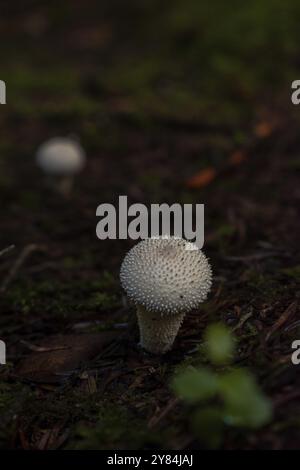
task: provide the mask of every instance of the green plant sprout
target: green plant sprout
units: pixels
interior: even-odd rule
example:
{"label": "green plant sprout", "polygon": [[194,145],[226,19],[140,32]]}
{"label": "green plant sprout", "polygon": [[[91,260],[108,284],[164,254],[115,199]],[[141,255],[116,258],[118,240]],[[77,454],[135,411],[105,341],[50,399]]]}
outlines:
{"label": "green plant sprout", "polygon": [[232,366],[235,348],[235,340],[230,331],[224,324],[213,324],[206,329],[205,336],[205,350],[212,367],[203,367],[197,368],[190,366],[173,377],[171,386],[176,395],[187,405],[191,408],[192,414],[190,419],[191,429],[200,442],[209,448],[218,448],[222,443],[226,428],[249,429],[257,429],[265,425],[271,420],[272,414],[271,402],[264,394],[256,382],[255,377],[247,370]]}

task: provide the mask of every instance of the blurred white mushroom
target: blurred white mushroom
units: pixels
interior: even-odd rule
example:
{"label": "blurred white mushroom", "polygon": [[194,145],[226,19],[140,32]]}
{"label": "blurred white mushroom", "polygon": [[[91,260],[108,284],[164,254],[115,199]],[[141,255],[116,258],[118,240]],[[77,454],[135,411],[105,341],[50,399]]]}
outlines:
{"label": "blurred white mushroom", "polygon": [[140,331],[141,346],[151,353],[162,354],[170,350],[186,313],[191,310],[198,307],[206,298],[212,284],[212,271],[207,259],[201,250],[195,245],[182,239],[171,237],[151,238],[142,241],[136,245],[127,253],[122,264],[120,272],[121,283],[128,296],[137,305],[137,314]]}
{"label": "blurred white mushroom", "polygon": [[86,160],[86,156],[84,151],[80,144],[75,140],[69,138],[55,137],[57,138],[52,138],[41,145],[37,150],[36,159],[37,164],[47,176],[53,185],[59,192],[65,196],[69,195],[72,189],[75,175],[79,173],[84,167]]}

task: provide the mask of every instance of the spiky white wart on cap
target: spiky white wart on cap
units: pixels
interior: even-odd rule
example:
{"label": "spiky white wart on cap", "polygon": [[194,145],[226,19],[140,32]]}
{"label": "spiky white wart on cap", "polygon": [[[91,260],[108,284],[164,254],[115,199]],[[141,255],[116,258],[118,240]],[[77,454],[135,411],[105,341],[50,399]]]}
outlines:
{"label": "spiky white wart on cap", "polygon": [[[142,241],[136,245],[127,253],[122,264],[120,274],[121,283],[128,296],[138,306],[138,316],[141,332],[143,346],[152,352],[163,352],[170,349],[186,312],[198,307],[206,298],[212,284],[212,272],[208,261],[204,253],[193,244],[185,240],[173,237],[150,238]],[[157,340],[149,337],[155,335],[161,344],[157,344]],[[158,339],[160,335],[164,336],[163,341]],[[162,331],[165,327],[169,331]]]}
{"label": "spiky white wart on cap", "polygon": [[44,143],[38,148],[36,156],[37,165],[48,175],[64,176],[73,175],[81,171],[85,164],[86,159],[85,152],[78,142],[69,138],[57,137],[49,140]]}

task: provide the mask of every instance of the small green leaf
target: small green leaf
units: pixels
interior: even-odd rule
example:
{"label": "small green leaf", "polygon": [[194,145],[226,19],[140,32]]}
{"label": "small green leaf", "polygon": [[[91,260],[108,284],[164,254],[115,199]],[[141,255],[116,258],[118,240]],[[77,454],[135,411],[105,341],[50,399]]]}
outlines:
{"label": "small green leaf", "polygon": [[190,368],[185,371],[173,379],[172,386],[173,389],[178,396],[184,400],[189,403],[196,403],[200,401],[208,399],[212,397],[217,393],[218,385],[218,380],[216,375],[208,370],[203,368],[198,370]]}
{"label": "small green leaf", "polygon": [[228,364],[231,360],[234,353],[234,341],[230,331],[225,325],[221,324],[213,324],[207,328],[205,335],[208,356],[211,362],[216,365],[221,365]]}
{"label": "small green leaf", "polygon": [[235,426],[243,426],[253,428],[257,428],[266,424],[271,418],[272,413],[270,401],[267,398],[260,390],[252,375],[247,371],[239,369],[226,374],[220,379],[220,389],[225,405],[224,416],[224,420],[227,424]]}

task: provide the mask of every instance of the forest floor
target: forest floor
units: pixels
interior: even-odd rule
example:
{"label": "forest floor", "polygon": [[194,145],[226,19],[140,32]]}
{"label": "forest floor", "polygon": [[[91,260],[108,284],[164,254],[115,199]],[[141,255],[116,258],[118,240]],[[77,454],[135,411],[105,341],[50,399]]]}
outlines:
{"label": "forest floor", "polygon": [[[203,362],[197,347],[201,345],[206,324],[220,320],[233,329],[238,341],[236,364],[251,369],[273,406],[273,421],[258,431],[229,429],[221,445],[225,449],[250,448],[282,449],[300,446],[299,366],[291,364],[292,342],[300,338],[299,299],[300,262],[299,255],[299,121],[300,111],[290,103],[290,83],[296,76],[297,37],[293,14],[294,2],[290,2],[285,25],[278,43],[274,43],[273,25],[283,14],[276,2],[272,24],[267,23],[267,11],[257,0],[254,12],[238,9],[219,27],[212,22],[210,7],[192,1],[188,16],[178,2],[157,14],[158,2],[142,7],[135,1],[125,8],[115,0],[106,7],[77,1],[72,7],[43,6],[24,10],[8,6],[0,20],[1,79],[7,82],[7,105],[0,107],[0,177],[1,226],[0,250],[14,243],[15,249],[0,258],[0,338],[6,341],[8,365],[0,367],[0,447],[30,449],[141,449],[145,448],[180,449],[203,447],[189,427],[188,410],[173,394],[169,380],[183,364]],[[140,202],[147,204],[159,202],[205,203],[205,252],[210,259],[214,274],[213,290],[201,308],[187,316],[171,352],[159,359],[140,351],[134,309],[126,304],[119,280],[119,270],[123,257],[134,242],[119,240],[101,241],[96,238],[96,207],[103,202],[117,203],[119,195],[128,195],[129,203]],[[65,201],[49,190],[33,159],[38,144],[55,135],[77,135],[86,151],[89,163],[77,180],[71,198]],[[251,36],[246,26],[257,20],[257,36]],[[202,28],[192,19],[201,7]],[[222,19],[227,7],[217,2]],[[243,45],[235,39],[245,29]]]}

